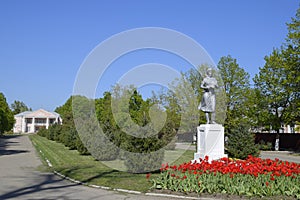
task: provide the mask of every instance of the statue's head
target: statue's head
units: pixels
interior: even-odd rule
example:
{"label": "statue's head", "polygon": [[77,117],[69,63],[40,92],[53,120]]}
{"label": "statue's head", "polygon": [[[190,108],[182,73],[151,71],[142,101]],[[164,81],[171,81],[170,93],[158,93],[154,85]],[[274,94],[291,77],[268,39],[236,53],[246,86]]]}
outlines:
{"label": "statue's head", "polygon": [[208,68],[206,72],[207,76],[211,77],[213,72],[212,68]]}

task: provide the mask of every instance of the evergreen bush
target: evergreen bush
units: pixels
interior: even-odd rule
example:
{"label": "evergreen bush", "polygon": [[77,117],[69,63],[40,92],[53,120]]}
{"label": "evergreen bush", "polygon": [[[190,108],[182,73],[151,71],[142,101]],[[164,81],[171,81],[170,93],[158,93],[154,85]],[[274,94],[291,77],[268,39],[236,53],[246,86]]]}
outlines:
{"label": "evergreen bush", "polygon": [[[163,143],[161,139],[159,139],[157,135],[141,138],[136,137],[123,133],[121,134],[122,140],[120,147],[124,153],[121,154],[124,160],[124,163],[127,168],[128,172],[135,173],[141,173],[153,171],[157,170],[160,168],[163,161],[164,155]],[[149,132],[146,129],[145,132]]]}
{"label": "evergreen bush", "polygon": [[90,154],[88,150],[84,145],[79,137],[77,137],[76,144],[76,148],[81,155],[89,155]]}
{"label": "evergreen bush", "polygon": [[95,159],[102,161],[108,161],[115,160],[118,158],[119,152],[119,148],[110,141],[102,134],[97,134],[93,139],[91,144],[87,146],[90,151],[90,152]]}
{"label": "evergreen bush", "polygon": [[124,163],[127,168],[127,171],[133,173],[142,173],[155,171],[159,170],[162,165],[162,163],[164,156],[164,151],[162,150],[160,150],[155,152],[149,153],[124,153],[125,157],[125,159]]}
{"label": "evergreen bush", "polygon": [[227,150],[229,155],[229,157],[240,159],[245,159],[250,155],[255,156],[259,156],[259,146],[255,144],[255,140],[254,136],[251,132],[250,134],[249,128],[245,125],[241,124],[241,125],[234,128],[231,128],[230,133],[228,136]]}
{"label": "evergreen bush", "polygon": [[78,134],[75,127],[65,126],[63,126],[61,135],[59,139],[59,141],[61,141],[64,145],[68,147],[72,150],[78,149],[77,148],[76,142],[78,135]]}
{"label": "evergreen bush", "polygon": [[262,139],[259,143],[259,149],[264,151],[268,151],[272,150],[272,143],[270,142],[264,142]]}
{"label": "evergreen bush", "polygon": [[47,137],[48,133],[48,130],[44,128],[43,128],[39,129],[39,131],[37,132],[37,136],[38,135],[42,137]]}

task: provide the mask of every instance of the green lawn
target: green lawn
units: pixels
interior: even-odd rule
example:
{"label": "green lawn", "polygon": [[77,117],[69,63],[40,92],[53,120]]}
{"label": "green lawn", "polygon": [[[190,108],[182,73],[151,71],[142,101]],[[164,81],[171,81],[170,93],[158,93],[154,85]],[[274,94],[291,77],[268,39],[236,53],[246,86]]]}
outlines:
{"label": "green lawn", "polygon": [[[151,183],[147,180],[145,174],[133,174],[125,172],[114,170],[108,167],[101,162],[97,161],[91,156],[82,156],[75,150],[70,150],[62,144],[52,141],[40,136],[36,135],[31,135],[30,138],[42,158],[44,164],[46,164],[45,157],[50,161],[53,166],[50,170],[54,170],[74,179],[91,184],[116,188],[140,191],[145,193],[151,187]],[[193,157],[193,151],[176,150],[174,151],[167,151],[165,156],[171,156],[175,157],[181,154],[183,155],[172,164],[179,164],[185,162],[189,162]],[[150,176],[157,176],[155,173]],[[42,150],[43,154],[38,151]]]}

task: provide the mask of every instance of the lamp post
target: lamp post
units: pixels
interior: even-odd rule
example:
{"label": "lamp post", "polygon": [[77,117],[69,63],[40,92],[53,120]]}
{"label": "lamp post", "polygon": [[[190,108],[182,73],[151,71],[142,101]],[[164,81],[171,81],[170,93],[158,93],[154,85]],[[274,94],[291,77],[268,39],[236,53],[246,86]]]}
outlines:
{"label": "lamp post", "polygon": [[279,151],[279,139],[280,135],[279,135],[282,129],[282,126],[283,122],[281,120],[282,110],[281,106],[280,108],[277,108],[276,113],[280,121],[279,120],[280,127],[278,131],[277,129],[275,144],[275,151]]}

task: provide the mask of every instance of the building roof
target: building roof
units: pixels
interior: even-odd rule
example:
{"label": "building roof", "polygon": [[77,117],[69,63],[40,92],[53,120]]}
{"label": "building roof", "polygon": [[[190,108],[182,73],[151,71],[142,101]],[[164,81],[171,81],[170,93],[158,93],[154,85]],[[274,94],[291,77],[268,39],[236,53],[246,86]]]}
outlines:
{"label": "building roof", "polygon": [[31,113],[32,113],[32,111],[24,111],[26,112],[19,113],[13,116],[18,117],[24,116]]}
{"label": "building roof", "polygon": [[27,111],[20,113],[16,115],[15,116],[15,117],[19,117],[32,118],[32,117],[39,118],[56,118],[61,116],[58,113],[54,112],[50,112],[43,109],[38,109],[40,110],[32,111]]}

